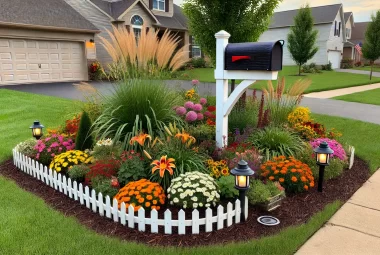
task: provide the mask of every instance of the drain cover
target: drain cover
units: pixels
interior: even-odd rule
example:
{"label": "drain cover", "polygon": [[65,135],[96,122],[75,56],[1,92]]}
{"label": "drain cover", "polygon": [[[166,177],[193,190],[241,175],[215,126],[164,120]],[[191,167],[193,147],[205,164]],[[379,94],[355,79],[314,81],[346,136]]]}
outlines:
{"label": "drain cover", "polygon": [[274,226],[279,224],[280,223],[279,219],[276,218],[271,216],[260,216],[262,217],[258,217],[257,221],[262,224],[268,226]]}

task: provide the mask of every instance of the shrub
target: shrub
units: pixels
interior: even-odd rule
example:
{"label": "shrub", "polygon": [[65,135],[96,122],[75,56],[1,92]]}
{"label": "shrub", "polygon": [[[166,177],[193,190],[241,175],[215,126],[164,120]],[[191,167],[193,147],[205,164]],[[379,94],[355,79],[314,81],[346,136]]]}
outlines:
{"label": "shrub", "polygon": [[43,138],[45,139],[38,140],[36,145],[34,148],[35,159],[39,161],[41,163],[45,165],[49,165],[54,157],[57,155],[67,151],[72,150],[75,148],[75,144],[74,144],[72,139],[61,135],[54,134],[49,137]]}
{"label": "shrub", "polygon": [[229,176],[230,174],[229,168],[228,168],[226,160],[215,161],[211,159],[207,160],[207,166],[210,173],[210,176],[215,177],[213,178],[217,179],[222,176]]}
{"label": "shrub", "polygon": [[277,181],[284,187],[287,192],[300,192],[309,190],[310,187],[314,187],[314,178],[311,170],[308,165],[301,162],[292,157],[278,156],[280,157],[274,157],[272,162],[271,160],[264,163],[261,167],[261,176],[271,181]]}
{"label": "shrub", "polygon": [[191,61],[191,65],[195,68],[206,68],[207,66],[207,64],[204,58],[192,58]]}
{"label": "shrub", "polygon": [[82,151],[76,150],[71,150],[66,152],[65,152],[55,156],[50,165],[49,168],[57,172],[64,172],[64,173],[75,165],[84,164],[89,164],[94,159],[91,157],[86,153]]}
{"label": "shrub", "polygon": [[322,70],[330,71],[334,70],[332,68],[332,64],[329,60],[329,63],[325,65],[322,65]]}
{"label": "shrub", "polygon": [[103,77],[103,73],[102,68],[100,62],[96,60],[97,61],[92,62],[89,66],[89,76],[90,80],[96,80],[94,81],[101,80]]}
{"label": "shrub", "polygon": [[119,188],[117,185],[113,186],[112,183],[112,179],[110,178],[100,177],[96,177],[92,179],[92,185],[91,183],[92,188],[98,192],[102,193],[103,197],[109,196],[112,202],[113,197],[118,193],[119,189]]}
{"label": "shrub", "polygon": [[143,159],[140,154],[133,151],[127,151],[122,154],[123,162],[120,167],[117,174],[119,182],[123,185],[124,185],[131,181],[136,181],[140,179],[147,178],[147,173],[145,167],[145,165]]}
{"label": "shrub", "polygon": [[71,167],[72,168],[68,170],[68,176],[73,180],[79,182],[83,182],[85,179],[85,175],[90,171],[90,167],[86,165],[80,164],[82,165],[75,165]]}
{"label": "shrub", "polygon": [[293,126],[294,131],[298,133],[302,138],[307,140],[311,140],[318,137],[318,134],[314,131],[312,127],[305,125],[302,123],[297,123],[297,124]]}
{"label": "shrub", "polygon": [[77,134],[75,142],[76,148],[77,150],[81,150],[83,151],[87,149],[91,149],[93,145],[93,139],[90,133],[91,125],[91,121],[87,112],[83,112],[81,116],[81,117]]}
{"label": "shrub", "polygon": [[343,59],[341,62],[341,68],[346,69],[353,68],[354,66],[354,60],[350,59]]}
{"label": "shrub", "polygon": [[293,133],[284,129],[277,127],[268,127],[262,130],[259,130],[251,135],[248,139],[252,144],[263,156],[265,160],[269,160],[275,157],[283,155],[286,156],[294,156],[298,152],[304,150],[304,143],[300,137]]}
{"label": "shrub", "polygon": [[33,157],[37,156],[36,155],[36,152],[34,148],[36,146],[37,142],[37,140],[33,138],[32,138],[25,140],[26,141],[20,143],[15,147],[16,151],[20,152],[21,153],[26,156]]}
{"label": "shrub", "polygon": [[112,176],[116,176],[117,170],[118,170],[120,166],[120,162],[118,160],[112,159],[102,159],[104,160],[99,160],[94,163],[94,164],[90,165],[90,171],[86,174],[85,178],[85,182],[88,184],[92,185],[92,180],[95,178],[100,177],[109,178],[109,180]]}
{"label": "shrub", "polygon": [[165,203],[165,193],[162,187],[158,183],[154,183],[144,179],[134,182],[130,182],[121,189],[119,191],[114,198],[118,200],[119,210],[123,201],[126,206],[126,211],[130,204],[134,207],[134,211],[138,211],[142,206],[146,210],[154,209],[159,210]]}
{"label": "shrub", "polygon": [[311,145],[313,149],[317,148],[320,144],[322,142],[327,142],[329,146],[334,152],[332,155],[332,157],[336,157],[340,159],[341,160],[346,160],[347,158],[346,153],[343,147],[340,143],[335,140],[330,139],[326,138],[319,138],[310,142]]}
{"label": "shrub", "polygon": [[171,184],[167,191],[168,193],[168,199],[170,199],[170,204],[184,208],[189,208],[208,207],[216,205],[220,198],[219,192],[217,184],[213,178],[209,175],[198,172],[191,172],[182,174],[178,177],[172,180]]}
{"label": "shrub", "polygon": [[237,197],[239,193],[237,189],[235,187],[235,177],[231,175],[227,176],[221,176],[218,180],[217,178],[216,182],[219,188],[221,197],[226,198],[233,198]]}
{"label": "shrub", "polygon": [[359,67],[363,65],[361,61],[357,61],[355,64],[356,67]]}
{"label": "shrub", "polygon": [[240,105],[235,105],[228,117],[228,126],[230,130],[233,130],[238,129],[241,131],[248,127],[256,127],[258,122],[258,118],[259,106],[258,102],[253,98],[252,97],[248,97],[245,103],[245,107],[238,106]]}
{"label": "shrub", "polygon": [[123,150],[122,149],[120,143],[118,143],[114,144],[112,140],[108,138],[108,139],[99,140],[95,145],[91,154],[96,160],[107,159],[111,157],[117,156],[121,155]]}
{"label": "shrub", "polygon": [[256,171],[259,169],[261,162],[261,157],[257,150],[253,148],[252,149],[248,149],[240,153],[241,152],[235,152],[236,156],[231,160],[229,160],[228,165],[229,168],[232,169],[237,166],[238,162],[241,160],[243,160],[247,162],[249,167],[254,171]]}
{"label": "shrub", "polygon": [[306,73],[321,73],[321,71],[318,66],[314,63],[310,63],[309,65],[305,64],[303,66],[302,65],[301,72]]}
{"label": "shrub", "polygon": [[194,136],[198,144],[205,140],[211,140],[215,138],[215,127],[210,126],[206,124],[201,124],[194,126],[192,125],[188,127],[187,131],[193,136]]}
{"label": "shrub", "polygon": [[310,121],[310,115],[311,113],[309,108],[305,107],[297,107],[289,114],[287,118],[289,123],[292,125],[294,125],[305,122]]}
{"label": "shrub", "polygon": [[254,204],[259,204],[267,202],[270,198],[285,192],[284,191],[284,188],[277,182],[267,181],[265,185],[261,180],[253,180],[251,183],[250,188],[247,195],[249,203]]}

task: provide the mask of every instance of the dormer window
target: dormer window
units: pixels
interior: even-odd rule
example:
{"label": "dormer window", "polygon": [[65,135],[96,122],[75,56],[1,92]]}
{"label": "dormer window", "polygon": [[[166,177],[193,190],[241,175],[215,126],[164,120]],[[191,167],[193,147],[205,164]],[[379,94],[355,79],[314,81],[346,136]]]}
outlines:
{"label": "dormer window", "polygon": [[153,8],[154,10],[165,11],[165,0],[153,0]]}
{"label": "dormer window", "polygon": [[131,19],[131,24],[133,29],[134,35],[135,33],[136,38],[139,38],[141,34],[141,30],[144,23],[144,22],[141,16],[137,15],[133,15]]}

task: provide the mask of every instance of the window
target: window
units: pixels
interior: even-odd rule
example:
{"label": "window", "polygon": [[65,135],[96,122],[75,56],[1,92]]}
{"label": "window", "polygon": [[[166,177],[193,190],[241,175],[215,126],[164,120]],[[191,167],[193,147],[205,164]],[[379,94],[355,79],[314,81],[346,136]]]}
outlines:
{"label": "window", "polygon": [[191,53],[192,58],[198,58],[202,57],[200,46],[198,45],[195,39],[196,38],[192,36]]}
{"label": "window", "polygon": [[334,36],[338,35],[337,34],[337,21],[335,21],[334,32]]}
{"label": "window", "polygon": [[346,38],[350,38],[351,29],[347,28],[346,29]]}
{"label": "window", "polygon": [[163,11],[165,11],[165,0],[153,0],[153,9]]}
{"label": "window", "polygon": [[138,15],[133,15],[135,16],[132,16],[131,20],[131,24],[133,29],[134,35],[135,33],[136,38],[139,38],[141,34],[141,30],[143,25],[143,19]]}

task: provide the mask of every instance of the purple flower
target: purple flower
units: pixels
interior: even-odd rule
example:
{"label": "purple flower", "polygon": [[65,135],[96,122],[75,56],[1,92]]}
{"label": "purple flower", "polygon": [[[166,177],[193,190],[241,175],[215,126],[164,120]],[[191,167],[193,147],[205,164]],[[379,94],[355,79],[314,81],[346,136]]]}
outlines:
{"label": "purple flower", "polygon": [[195,111],[199,111],[198,112],[202,110],[203,108],[201,104],[195,104],[192,109]]}
{"label": "purple flower", "polygon": [[185,115],[187,111],[185,107],[181,106],[182,107],[178,107],[176,110],[176,114],[180,116],[181,116]]}
{"label": "purple flower", "polygon": [[189,101],[185,103],[184,106],[185,108],[189,109],[193,109],[194,105],[194,103],[190,101]]}
{"label": "purple flower", "polygon": [[200,104],[203,105],[207,104],[207,99],[205,98],[201,98],[200,100]]}
{"label": "purple flower", "polygon": [[203,120],[204,118],[203,114],[202,113],[198,113],[197,116],[197,120]]}
{"label": "purple flower", "polygon": [[189,111],[186,115],[185,121],[186,120],[188,122],[192,122],[198,119],[196,118],[198,117],[196,112],[192,111]]}
{"label": "purple flower", "polygon": [[332,157],[336,157],[340,159],[341,160],[346,160],[347,158],[346,153],[343,147],[340,143],[335,140],[326,138],[319,138],[311,141],[310,143],[314,150],[316,148],[320,145],[320,143],[325,141],[334,152],[332,155]]}

